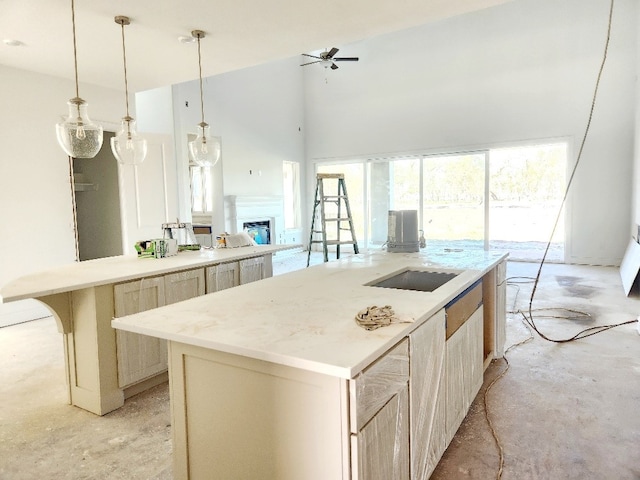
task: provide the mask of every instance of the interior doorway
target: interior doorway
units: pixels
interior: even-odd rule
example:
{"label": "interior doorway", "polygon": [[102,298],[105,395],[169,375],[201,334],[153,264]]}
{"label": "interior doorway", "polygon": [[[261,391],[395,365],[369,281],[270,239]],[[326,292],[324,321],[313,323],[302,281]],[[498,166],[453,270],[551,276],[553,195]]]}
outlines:
{"label": "interior doorway", "polygon": [[111,151],[109,139],[115,135],[111,132],[104,132],[103,146],[95,158],[74,158],[73,165],[76,203],[79,256],[80,261],[119,255],[123,254],[118,171],[118,164]]}

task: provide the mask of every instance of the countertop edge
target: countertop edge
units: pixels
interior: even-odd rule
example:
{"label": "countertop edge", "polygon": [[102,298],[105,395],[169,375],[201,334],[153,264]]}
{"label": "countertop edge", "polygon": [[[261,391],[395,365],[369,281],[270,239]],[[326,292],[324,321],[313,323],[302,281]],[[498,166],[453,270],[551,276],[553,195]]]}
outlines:
{"label": "countertop edge", "polygon": [[[279,245],[250,246],[251,251],[241,251],[242,247],[227,249],[202,250],[195,253],[201,256],[203,252],[213,251],[233,251],[233,255],[223,258],[191,258],[183,257],[184,264],[168,266],[161,264],[166,259],[138,258],[134,255],[125,255],[114,257],[104,257],[111,259],[119,258],[144,262],[157,262],[158,268],[147,274],[133,273],[106,277],[99,280],[84,282],[70,282],[59,287],[46,289],[33,289],[25,293],[7,294],[6,289],[10,290],[14,283],[28,277],[49,273],[55,273],[58,269],[63,275],[65,269],[77,264],[81,266],[83,262],[79,262],[63,265],[42,271],[32,273],[25,277],[20,277],[9,282],[0,289],[0,303],[7,303],[27,299],[33,299],[90,288],[119,283],[188,270],[260,256],[262,254],[254,249],[265,249],[262,255],[302,247],[301,244]],[[182,254],[192,252],[180,252],[178,256]],[[170,260],[175,257],[166,257]]]}

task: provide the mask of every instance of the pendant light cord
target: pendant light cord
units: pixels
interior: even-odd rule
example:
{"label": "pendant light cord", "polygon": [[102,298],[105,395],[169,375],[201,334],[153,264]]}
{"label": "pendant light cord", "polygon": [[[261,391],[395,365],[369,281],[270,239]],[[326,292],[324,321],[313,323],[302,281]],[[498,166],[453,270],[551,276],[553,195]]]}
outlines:
{"label": "pendant light cord", "polygon": [[205,121],[204,113],[203,86],[202,72],[201,49],[201,42],[200,44],[201,39],[204,35],[201,33],[197,34],[198,49],[198,53],[199,75],[200,95],[201,105],[201,123],[204,127]]}
{"label": "pendant light cord", "polygon": [[126,57],[125,34],[125,24],[129,24],[125,20],[121,20],[118,22],[121,26],[122,38],[123,62],[124,72],[125,94],[126,117],[130,119],[129,110],[129,101],[128,90],[127,67]]}
{"label": "pendant light cord", "polygon": [[76,98],[80,98],[79,95],[78,66],[77,63],[77,51],[76,34],[75,11],[75,7],[74,0],[71,0],[72,20],[73,42],[74,59],[75,81],[75,86]]}

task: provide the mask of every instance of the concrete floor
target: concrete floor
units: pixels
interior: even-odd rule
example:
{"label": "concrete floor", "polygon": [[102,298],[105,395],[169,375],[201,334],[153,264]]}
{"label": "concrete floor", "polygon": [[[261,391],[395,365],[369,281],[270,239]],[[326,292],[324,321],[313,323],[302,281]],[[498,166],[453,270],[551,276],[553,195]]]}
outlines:
{"label": "concrete floor", "polygon": [[[508,352],[510,370],[491,390],[486,400],[505,454],[503,479],[640,479],[640,336],[634,323],[576,342],[555,345],[539,337]],[[0,479],[171,479],[171,436],[168,385],[162,385],[128,400],[123,408],[102,417],[65,404],[64,367],[61,340],[53,319],[47,318],[0,329]],[[585,327],[633,320],[640,312],[640,300],[624,296],[617,268],[555,265],[545,265],[533,308],[552,306],[583,310],[593,315],[588,319],[535,319],[540,329],[550,336],[564,338]],[[506,367],[504,360],[495,360],[485,374],[485,385],[431,479],[496,479],[499,462],[498,451],[487,426],[482,396],[487,384]],[[509,285],[508,308],[528,306],[531,284]],[[518,314],[509,314],[507,346],[529,336]],[[275,271],[306,266],[306,254],[274,260]],[[509,277],[535,275],[538,265],[510,262],[508,272]]]}

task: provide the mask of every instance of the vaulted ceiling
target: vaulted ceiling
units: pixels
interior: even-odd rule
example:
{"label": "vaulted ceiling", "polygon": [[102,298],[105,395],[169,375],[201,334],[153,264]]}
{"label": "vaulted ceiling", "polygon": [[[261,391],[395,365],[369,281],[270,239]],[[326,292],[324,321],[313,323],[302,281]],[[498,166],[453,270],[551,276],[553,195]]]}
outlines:
{"label": "vaulted ceiling", "polygon": [[[121,28],[114,21],[115,15],[126,15],[133,21],[125,30],[130,91],[139,91],[195,79],[198,75],[196,43],[180,43],[179,36],[189,37],[193,29],[203,30],[208,35],[202,40],[203,74],[208,76],[335,46],[339,47],[374,36],[415,26],[507,2],[502,0],[326,0],[322,2],[300,0],[75,0],[79,81],[121,90],[123,86]],[[59,77],[73,78],[73,51],[71,17],[71,0],[0,0],[0,64]],[[341,50],[341,55],[358,55],[348,49]],[[19,46],[7,45],[16,40]]]}

